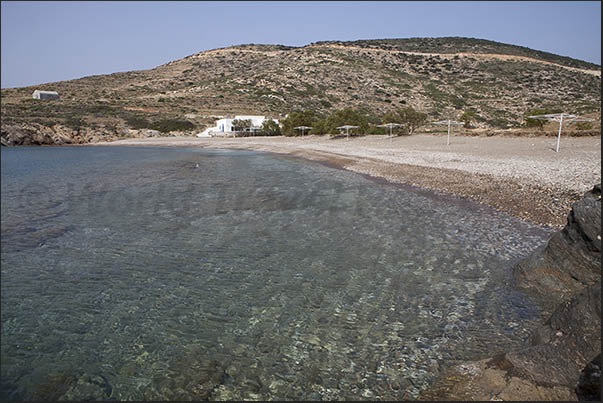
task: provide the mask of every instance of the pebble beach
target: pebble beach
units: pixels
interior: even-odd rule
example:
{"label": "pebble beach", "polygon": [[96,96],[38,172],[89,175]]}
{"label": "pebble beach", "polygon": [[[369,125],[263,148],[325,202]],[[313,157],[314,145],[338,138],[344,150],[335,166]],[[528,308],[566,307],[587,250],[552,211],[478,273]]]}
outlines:
{"label": "pebble beach", "polygon": [[561,138],[559,153],[555,151],[557,137],[452,136],[448,146],[446,135],[417,134],[412,136],[392,137],[381,135],[333,138],[328,136],[215,138],[171,137],[121,140],[98,145],[115,145],[174,146],[233,149],[245,149],[283,154],[317,161],[395,183],[401,183],[444,194],[451,194],[473,200],[535,224],[559,228],[564,226],[572,204],[601,180],[601,136]]}

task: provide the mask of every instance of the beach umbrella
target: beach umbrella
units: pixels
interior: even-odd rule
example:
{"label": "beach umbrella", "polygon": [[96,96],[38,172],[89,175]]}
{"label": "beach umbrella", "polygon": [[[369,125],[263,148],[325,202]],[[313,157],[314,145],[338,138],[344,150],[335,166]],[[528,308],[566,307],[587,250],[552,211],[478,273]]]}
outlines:
{"label": "beach umbrella", "polygon": [[312,127],[304,126],[297,126],[299,127],[294,127],[294,129],[298,130],[302,130],[302,138],[304,134],[305,129],[306,130],[308,130],[312,129]]}
{"label": "beach umbrella", "polygon": [[440,121],[431,123],[431,124],[436,125],[446,125],[448,126],[447,145],[451,144],[450,143],[451,126],[456,126],[463,125],[464,123],[456,121],[450,120],[443,120],[445,121]]}
{"label": "beach umbrella", "polygon": [[390,137],[390,143],[393,136],[392,135],[392,128],[397,127],[403,126],[401,124],[395,123],[387,123],[385,124],[379,125],[376,127],[388,127],[390,130],[390,134],[389,139]]}
{"label": "beach umbrella", "polygon": [[359,126],[347,125],[342,125],[344,126],[337,127],[337,129],[342,130],[346,129],[346,140],[350,139],[349,138],[349,129],[358,128],[359,128]]}
{"label": "beach umbrella", "polygon": [[558,113],[554,114],[549,114],[528,116],[528,118],[533,119],[553,121],[559,122],[559,126],[558,135],[557,139],[556,152],[559,152],[560,143],[560,139],[562,128],[563,122],[591,121],[595,120],[589,118],[581,117],[572,114],[562,113]]}

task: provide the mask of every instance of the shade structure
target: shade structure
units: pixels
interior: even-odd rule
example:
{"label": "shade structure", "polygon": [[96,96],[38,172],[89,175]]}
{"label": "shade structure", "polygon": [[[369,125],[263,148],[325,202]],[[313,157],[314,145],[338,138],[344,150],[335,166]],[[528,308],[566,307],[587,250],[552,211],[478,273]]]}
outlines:
{"label": "shade structure", "polygon": [[350,139],[349,138],[349,129],[358,128],[359,128],[359,126],[349,125],[342,125],[344,126],[337,127],[337,129],[342,130],[346,129],[346,140]]}
{"label": "shade structure", "polygon": [[563,122],[591,121],[595,120],[589,118],[581,117],[572,114],[562,113],[557,113],[555,114],[548,114],[528,116],[529,119],[545,120],[550,121],[554,121],[559,122],[559,127],[556,148],[556,152],[559,152],[560,144],[560,140]]}
{"label": "shade structure", "polygon": [[446,125],[448,126],[447,145],[451,144],[450,143],[450,139],[451,129],[454,125],[455,126],[463,125],[464,123],[456,121],[450,120],[442,120],[444,121],[440,121],[431,123],[431,124],[436,125]]}
{"label": "shade structure", "polygon": [[303,131],[302,132],[302,137],[303,137],[305,130],[309,130],[313,128],[312,127],[306,126],[297,126],[299,127],[294,127],[294,129],[299,130]]}
{"label": "shade structure", "polygon": [[397,123],[387,123],[385,124],[377,125],[377,127],[387,127],[390,129],[390,133],[389,138],[390,136],[390,143],[393,136],[392,135],[392,128],[397,127],[403,126],[401,124]]}

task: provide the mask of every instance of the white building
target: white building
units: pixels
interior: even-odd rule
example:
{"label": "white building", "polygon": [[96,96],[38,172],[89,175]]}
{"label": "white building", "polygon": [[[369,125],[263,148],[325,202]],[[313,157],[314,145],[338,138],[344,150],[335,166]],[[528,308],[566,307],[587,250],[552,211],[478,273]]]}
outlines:
{"label": "white building", "polygon": [[[225,118],[217,120],[214,127],[207,128],[202,132],[197,134],[197,137],[202,137],[225,136],[233,133],[233,120],[251,120],[251,126],[250,131],[255,131],[261,129],[264,121],[266,120],[265,116],[249,115],[238,115],[233,118]],[[272,119],[277,123],[278,123],[278,119]]]}
{"label": "white building", "polygon": [[59,99],[59,94],[55,91],[49,91],[35,90],[32,95],[34,99]]}

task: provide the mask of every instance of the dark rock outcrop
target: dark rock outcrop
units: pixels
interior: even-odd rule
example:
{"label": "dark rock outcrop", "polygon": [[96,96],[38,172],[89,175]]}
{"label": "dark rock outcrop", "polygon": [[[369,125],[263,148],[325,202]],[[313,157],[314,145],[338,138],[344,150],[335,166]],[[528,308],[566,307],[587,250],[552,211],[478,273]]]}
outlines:
{"label": "dark rock outcrop", "polygon": [[21,123],[23,124],[3,125],[0,133],[1,145],[6,146],[55,145],[78,144],[84,144],[102,141],[109,141],[123,138],[125,132],[121,133],[101,127],[97,128],[92,128],[84,127],[79,129],[75,129],[60,125],[47,126],[34,123]]}
{"label": "dark rock outcrop", "polygon": [[138,138],[168,136],[192,136],[196,133],[194,130],[188,131],[177,131],[166,133],[162,133],[156,130],[146,129],[137,130],[124,128],[112,129],[104,127],[83,127],[75,129],[58,124],[50,126],[47,126],[36,123],[19,123],[21,124],[2,125],[0,136],[0,142],[2,146],[58,145],[75,144],[84,144],[111,141],[127,138]]}
{"label": "dark rock outcrop", "polygon": [[514,273],[518,286],[527,292],[549,315],[549,319],[532,334],[531,345],[518,351],[504,353],[485,360],[464,363],[448,369],[432,388],[424,392],[420,398],[430,400],[600,400],[601,308],[601,261],[600,257],[601,237],[601,185],[596,185],[584,198],[573,205],[566,227],[552,236],[548,244],[515,267]]}
{"label": "dark rock outcrop", "polygon": [[556,306],[584,288],[600,280],[601,276],[601,189],[599,184],[586,194],[584,198],[573,205],[565,228],[552,236],[547,245],[541,248],[514,268],[514,276],[519,288],[528,294],[541,306],[544,317],[550,315]]}
{"label": "dark rock outcrop", "polygon": [[600,377],[601,375],[601,354],[600,354],[588,364],[581,373],[579,382],[576,388],[576,393],[579,400],[594,401],[601,401]]}
{"label": "dark rock outcrop", "polygon": [[532,341],[533,345],[520,351],[504,354],[504,366],[496,365],[499,369],[504,369],[508,375],[520,377],[540,386],[559,386],[571,389],[575,388],[579,381],[581,372],[591,360],[600,354],[601,348],[600,321],[601,317],[601,282],[599,281],[585,289],[570,300],[560,305],[547,322],[533,333]]}

